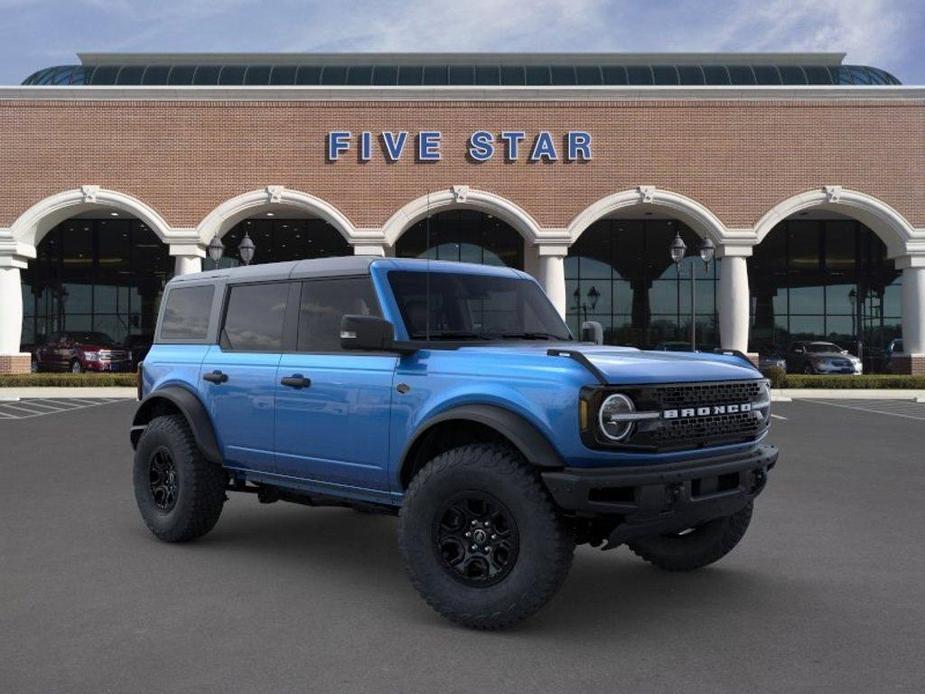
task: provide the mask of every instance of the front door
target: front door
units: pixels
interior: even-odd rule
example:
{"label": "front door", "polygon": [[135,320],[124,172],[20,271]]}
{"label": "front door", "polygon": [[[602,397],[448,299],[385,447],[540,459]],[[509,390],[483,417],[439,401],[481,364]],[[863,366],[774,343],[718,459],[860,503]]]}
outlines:
{"label": "front door", "polygon": [[307,481],[318,490],[363,496],[388,491],[388,440],[392,386],[397,357],[389,354],[342,351],[340,347],[340,322],[344,314],[381,315],[369,276],[307,280],[302,282],[296,351],[282,355],[277,371],[276,408],[276,468],[280,474]]}
{"label": "front door", "polygon": [[219,343],[211,346],[203,362],[200,373],[200,389],[213,421],[218,442],[228,467],[272,473],[274,462],[273,448],[275,419],[276,375],[283,343],[284,322],[291,282],[230,285]]}

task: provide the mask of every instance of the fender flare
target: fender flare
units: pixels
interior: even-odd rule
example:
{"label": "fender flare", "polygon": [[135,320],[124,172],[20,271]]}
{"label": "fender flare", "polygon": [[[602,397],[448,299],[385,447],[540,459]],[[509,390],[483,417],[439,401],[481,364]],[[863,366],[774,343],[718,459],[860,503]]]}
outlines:
{"label": "fender flare", "polygon": [[530,464],[546,468],[564,468],[564,460],[549,440],[537,427],[522,416],[502,407],[482,404],[469,404],[455,407],[440,413],[424,421],[416,430],[402,452],[400,460],[400,477],[404,476],[405,469],[409,462],[410,454],[433,427],[445,421],[456,420],[467,420],[487,426],[507,438],[524,456]]}
{"label": "fender flare", "polygon": [[221,464],[223,460],[210,417],[201,400],[194,394],[185,388],[178,386],[167,386],[148,395],[139,405],[134,417],[130,436],[133,449],[137,446],[138,440],[151,419],[151,415],[158,402],[167,401],[177,408],[185,418],[192,432],[197,445],[204,457],[211,462]]}

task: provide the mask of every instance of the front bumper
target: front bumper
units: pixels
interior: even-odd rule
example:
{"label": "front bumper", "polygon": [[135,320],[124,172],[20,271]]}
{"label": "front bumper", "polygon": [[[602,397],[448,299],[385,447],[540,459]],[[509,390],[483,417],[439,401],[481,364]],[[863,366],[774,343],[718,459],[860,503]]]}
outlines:
{"label": "front bumper", "polygon": [[764,489],[768,470],[775,466],[779,450],[773,445],[759,445],[748,453],[721,456],[713,458],[654,466],[639,466],[619,468],[571,468],[541,473],[544,482],[558,507],[585,517],[608,516],[618,523],[609,538],[609,547],[628,539],[681,530],[736,512],[744,507]]}
{"label": "front bumper", "polygon": [[87,361],[85,364],[85,370],[94,372],[125,372],[132,371],[132,365],[129,360],[119,361]]}
{"label": "front bumper", "polygon": [[863,373],[863,369],[860,363],[856,364],[852,363],[851,365],[840,365],[814,364],[813,367],[816,373],[821,374],[839,374],[858,375]]}

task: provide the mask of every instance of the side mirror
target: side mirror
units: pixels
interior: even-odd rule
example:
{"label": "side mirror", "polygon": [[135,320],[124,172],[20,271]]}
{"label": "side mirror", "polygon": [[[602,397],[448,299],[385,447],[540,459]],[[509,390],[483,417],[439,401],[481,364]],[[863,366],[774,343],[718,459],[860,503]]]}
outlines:
{"label": "side mirror", "polygon": [[581,342],[589,342],[598,345],[602,345],[604,341],[603,338],[603,327],[601,323],[596,321],[586,321],[582,323],[580,336]]}
{"label": "side mirror", "polygon": [[382,351],[389,351],[394,343],[394,328],[392,323],[380,317],[360,315],[344,315],[341,322],[340,331],[340,341],[342,349],[347,350]]}

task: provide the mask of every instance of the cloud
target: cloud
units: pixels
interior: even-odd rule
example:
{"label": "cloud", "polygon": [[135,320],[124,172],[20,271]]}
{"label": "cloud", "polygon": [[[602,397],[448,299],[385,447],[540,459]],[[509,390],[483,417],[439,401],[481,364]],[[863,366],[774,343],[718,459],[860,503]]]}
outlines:
{"label": "cloud", "polygon": [[853,62],[876,64],[895,59],[908,45],[896,39],[902,35],[908,19],[914,13],[909,3],[879,0],[816,0],[811,3],[796,2],[785,0],[770,0],[760,5],[742,9],[742,5],[727,24],[719,24],[720,32],[717,50],[735,50],[778,51],[845,51]]}
{"label": "cloud", "polygon": [[328,51],[486,51],[561,52],[588,51],[645,52],[702,51],[707,52],[848,51],[848,62],[871,64],[896,72],[905,82],[925,82],[925,65],[917,50],[925,27],[925,9],[920,0],[747,0],[648,0],[473,0],[458,2],[423,0],[275,0],[274,4],[253,0],[0,0],[5,20],[0,26],[0,82],[16,82],[34,69],[56,62],[72,62],[76,51],[225,52]]}

